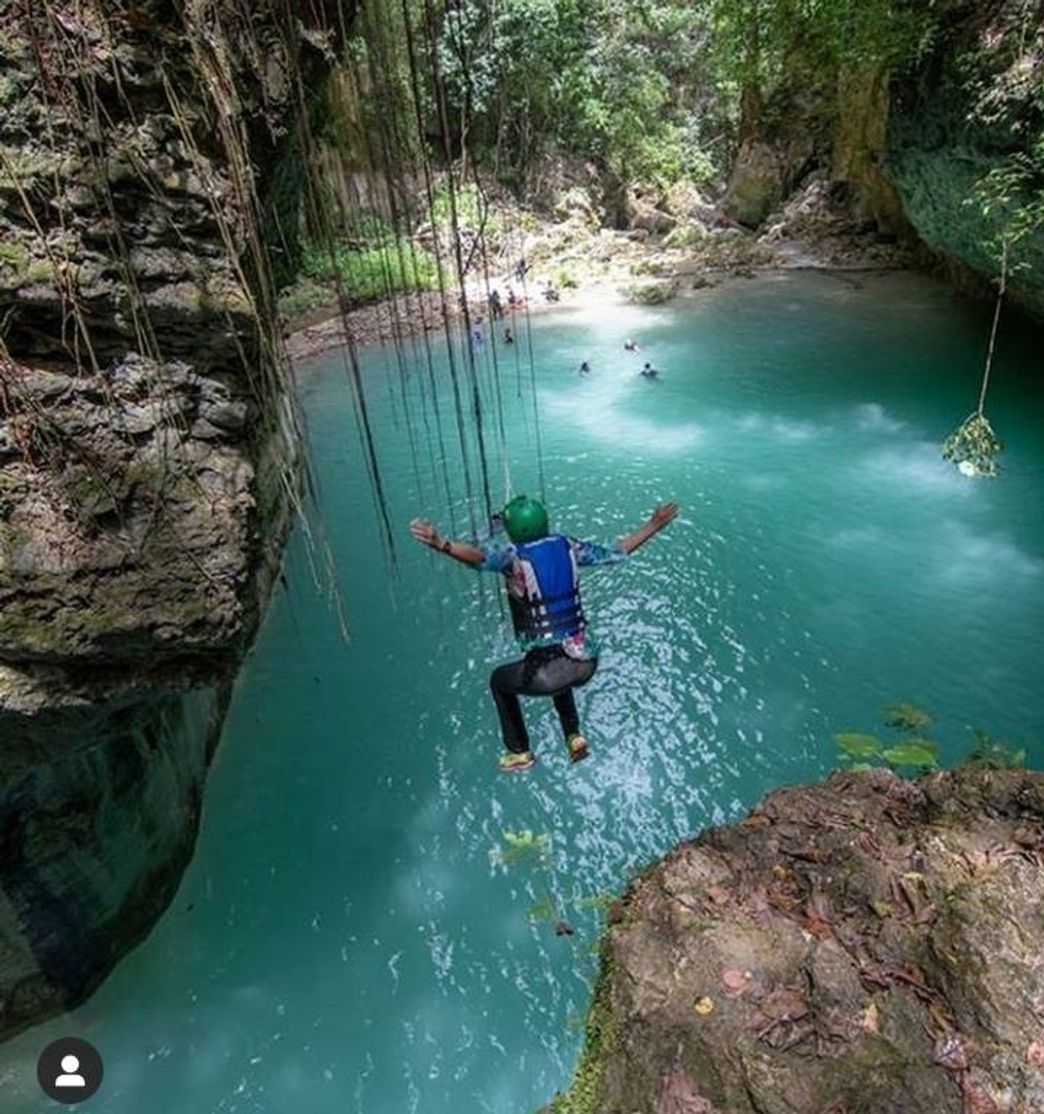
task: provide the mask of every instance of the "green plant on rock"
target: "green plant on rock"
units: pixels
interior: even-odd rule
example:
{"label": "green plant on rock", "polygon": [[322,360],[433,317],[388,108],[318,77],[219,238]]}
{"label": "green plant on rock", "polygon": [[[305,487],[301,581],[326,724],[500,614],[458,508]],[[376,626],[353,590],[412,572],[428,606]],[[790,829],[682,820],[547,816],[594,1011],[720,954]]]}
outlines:
{"label": "green plant on rock", "polygon": [[627,296],[631,301],[641,305],[650,306],[662,305],[671,300],[677,292],[675,284],[671,282],[658,281],[636,283],[627,288]]}
{"label": "green plant on rock", "polygon": [[1007,743],[992,737],[984,729],[974,729],[977,742],[976,746],[962,761],[960,765],[992,769],[1007,769],[1024,767],[1026,759],[1026,752],[1024,748],[1014,749]]}
{"label": "green plant on rock", "polygon": [[549,1114],[598,1114],[602,1109],[606,1065],[616,1052],[618,1037],[610,1000],[614,966],[608,944],[603,942],[598,976],[591,1005],[587,1017],[583,1050],[570,1089],[553,1100]]}

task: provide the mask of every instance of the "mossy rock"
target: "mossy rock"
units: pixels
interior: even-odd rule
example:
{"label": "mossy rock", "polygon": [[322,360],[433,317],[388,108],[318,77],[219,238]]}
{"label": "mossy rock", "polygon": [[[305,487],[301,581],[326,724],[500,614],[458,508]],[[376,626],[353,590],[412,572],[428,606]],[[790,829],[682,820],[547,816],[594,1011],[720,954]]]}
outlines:
{"label": "mossy rock", "polygon": [[677,283],[673,281],[659,281],[633,284],[627,290],[628,299],[639,305],[652,306],[662,305],[672,300],[677,295]]}
{"label": "mossy rock", "polygon": [[664,240],[664,248],[683,249],[693,247],[702,243],[708,237],[708,231],[703,225],[697,222],[680,225],[667,235]]}
{"label": "mossy rock", "polygon": [[614,1053],[618,1039],[618,1032],[610,1001],[613,969],[611,955],[608,948],[603,948],[598,978],[586,1023],[584,1049],[569,1090],[557,1096],[543,1114],[599,1114],[604,1097],[606,1068]]}
{"label": "mossy rock", "polygon": [[0,286],[11,289],[19,285],[27,279],[29,270],[30,256],[28,248],[19,241],[6,241],[0,240]]}

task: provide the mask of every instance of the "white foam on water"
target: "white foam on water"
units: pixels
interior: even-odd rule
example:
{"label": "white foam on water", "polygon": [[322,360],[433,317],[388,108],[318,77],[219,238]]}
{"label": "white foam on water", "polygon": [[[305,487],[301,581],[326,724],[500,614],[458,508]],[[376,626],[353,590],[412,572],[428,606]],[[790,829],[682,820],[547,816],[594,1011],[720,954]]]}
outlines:
{"label": "white foam on water", "polygon": [[880,544],[886,540],[884,532],[880,528],[871,526],[862,526],[838,530],[829,540],[829,544],[835,547],[845,549],[851,549]]}
{"label": "white foam on water", "polygon": [[745,415],[737,420],[737,426],[742,432],[763,434],[784,442],[802,442],[810,440],[819,435],[820,429],[814,423],[794,420],[778,415],[754,412]]}
{"label": "white foam on water", "polygon": [[945,582],[972,585],[980,587],[992,584],[1000,587],[1014,579],[1037,578],[1044,572],[1044,559],[1028,554],[1004,535],[978,533],[959,520],[948,520],[936,536],[933,556],[937,573]]}
{"label": "white foam on water", "polygon": [[883,406],[876,402],[859,404],[855,409],[857,427],[861,430],[875,432],[894,433],[904,428],[906,423],[901,420],[891,417]]}
{"label": "white foam on water", "polygon": [[704,439],[705,432],[699,424],[692,422],[679,425],[658,422],[626,413],[617,403],[625,403],[630,394],[628,380],[604,378],[589,384],[594,390],[549,398],[542,406],[559,421],[595,440],[626,450],[670,454],[692,448]]}
{"label": "white foam on water", "polygon": [[961,476],[953,465],[943,460],[939,444],[924,440],[907,443],[899,447],[880,450],[869,455],[861,465],[864,473],[879,480],[921,493],[938,493],[943,492],[966,497],[971,495],[973,488],[971,481]]}

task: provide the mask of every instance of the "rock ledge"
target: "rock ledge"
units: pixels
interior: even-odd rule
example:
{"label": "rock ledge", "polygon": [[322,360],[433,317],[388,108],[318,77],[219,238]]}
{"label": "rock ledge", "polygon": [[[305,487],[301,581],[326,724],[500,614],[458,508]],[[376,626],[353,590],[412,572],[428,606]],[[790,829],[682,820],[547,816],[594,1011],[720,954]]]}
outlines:
{"label": "rock ledge", "polygon": [[635,879],[610,914],[584,1052],[573,1087],[548,1108],[554,1114],[1029,1114],[1044,1109],[1044,775],[1021,770],[963,769],[906,781],[885,770],[835,774],[820,784],[774,791],[742,822],[705,832]]}

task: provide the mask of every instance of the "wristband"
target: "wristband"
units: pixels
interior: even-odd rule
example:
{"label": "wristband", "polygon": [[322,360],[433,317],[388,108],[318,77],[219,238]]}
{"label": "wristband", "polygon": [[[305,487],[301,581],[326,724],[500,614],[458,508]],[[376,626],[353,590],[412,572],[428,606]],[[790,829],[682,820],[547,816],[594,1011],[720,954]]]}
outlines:
{"label": "wristband", "polygon": [[449,539],[445,539],[439,547],[440,551],[445,554],[450,554],[452,549],[452,543]]}

